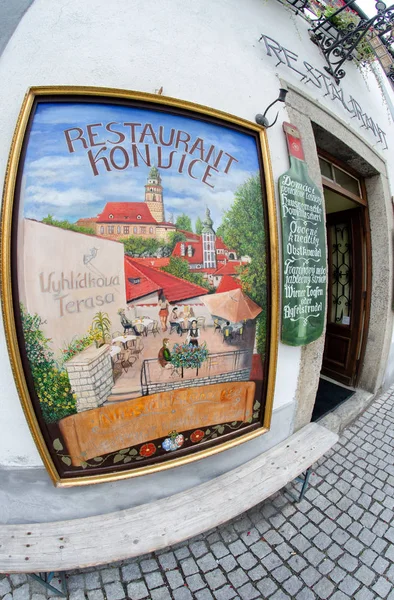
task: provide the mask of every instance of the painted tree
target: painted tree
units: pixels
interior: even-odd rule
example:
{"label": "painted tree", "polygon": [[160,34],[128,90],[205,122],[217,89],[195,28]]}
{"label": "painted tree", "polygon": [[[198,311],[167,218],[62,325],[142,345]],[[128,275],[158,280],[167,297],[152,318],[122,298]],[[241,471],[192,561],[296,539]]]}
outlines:
{"label": "painted tree", "polygon": [[92,327],[99,335],[99,341],[101,345],[110,342],[110,332],[111,322],[109,318],[108,313],[104,313],[100,311],[95,314],[92,323]]}
{"label": "painted tree", "polygon": [[57,362],[51,349],[51,340],[45,336],[42,327],[45,321],[37,314],[29,314],[24,306],[20,305],[23,332],[27,357],[29,362],[36,392],[45,422],[49,423],[56,422],[65,417],[76,413],[76,401],[72,392],[68,374]]}
{"label": "painted tree", "polygon": [[265,345],[266,323],[266,253],[264,219],[261,184],[259,174],[245,181],[236,191],[233,205],[225,214],[221,225],[217,230],[217,235],[223,238],[225,244],[237,252],[238,256],[250,256],[251,263],[239,268],[239,273],[243,289],[248,296],[264,309],[257,319],[257,345],[259,352],[263,353]]}
{"label": "painted tree", "polygon": [[55,219],[52,215],[48,214],[46,218],[45,216],[42,220],[43,223],[47,224],[64,229],[78,232],[88,234],[95,234],[94,228],[79,226],[75,224],[68,222],[70,221],[64,220],[60,221]]}
{"label": "painted tree", "polygon": [[163,243],[153,238],[128,237],[118,240],[124,244],[124,250],[126,255],[133,257],[151,257],[156,256],[159,250]]}
{"label": "painted tree", "polygon": [[168,241],[166,245],[169,249],[170,250],[169,254],[171,254],[174,249],[176,244],[179,242],[185,241],[186,240],[186,236],[182,232],[176,231],[170,231],[168,237]]}
{"label": "painted tree", "polygon": [[197,217],[195,224],[195,233],[199,235],[203,234],[202,233],[203,225],[203,223],[200,217]]}
{"label": "painted tree", "polygon": [[177,217],[175,225],[176,225],[177,229],[185,230],[186,231],[193,232],[191,220],[189,216],[188,216],[184,213],[183,213]]}
{"label": "painted tree", "polygon": [[184,259],[179,257],[173,256],[170,259],[168,266],[162,268],[163,271],[190,282],[203,287],[208,290],[211,290],[211,287],[208,283],[204,278],[202,274],[198,273],[192,273],[189,268],[188,262]]}

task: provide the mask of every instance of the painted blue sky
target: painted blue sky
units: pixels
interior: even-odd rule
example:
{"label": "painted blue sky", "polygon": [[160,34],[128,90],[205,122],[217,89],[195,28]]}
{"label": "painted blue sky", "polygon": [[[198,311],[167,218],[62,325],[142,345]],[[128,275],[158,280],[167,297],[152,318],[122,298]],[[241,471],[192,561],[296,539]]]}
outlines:
{"label": "painted blue sky", "polygon": [[[144,109],[106,104],[82,103],[43,103],[38,105],[33,121],[24,165],[22,190],[23,212],[26,217],[40,220],[51,213],[56,219],[66,219],[73,222],[82,217],[93,217],[100,213],[107,202],[144,201],[144,187],[150,169],[141,160],[138,168],[131,165],[124,170],[107,172],[101,163],[99,176],[94,176],[87,154],[89,149],[95,154],[101,146],[85,149],[80,141],[74,142],[75,153],[70,153],[67,146],[64,130],[74,127],[82,128],[87,138],[86,124],[102,123],[103,127],[96,128],[95,132],[102,133],[94,141],[103,141],[116,136],[105,131],[105,124],[113,122],[122,124],[126,122],[151,123],[156,132],[161,124],[169,136],[171,128],[186,131],[191,137],[190,146],[197,137],[204,138],[204,147],[208,150],[211,144],[235,157],[239,161],[232,163],[228,173],[214,173],[209,180],[214,189],[184,173],[176,172],[185,147],[181,144],[173,158],[173,168],[161,170],[166,220],[173,214],[175,218],[184,212],[191,217],[193,224],[198,216],[204,217],[206,204],[210,208],[215,227],[219,226],[224,211],[231,206],[236,188],[259,170],[255,138],[231,129],[189,118]],[[130,127],[114,126],[126,134],[126,139],[121,145],[130,152]],[[152,163],[157,163],[157,146],[151,141],[150,146]],[[163,148],[163,162],[167,163],[169,153],[177,148]],[[196,165],[196,174],[203,174],[202,165]],[[197,152],[186,161],[199,158]],[[107,144],[108,150],[102,154],[107,155],[113,145]]]}

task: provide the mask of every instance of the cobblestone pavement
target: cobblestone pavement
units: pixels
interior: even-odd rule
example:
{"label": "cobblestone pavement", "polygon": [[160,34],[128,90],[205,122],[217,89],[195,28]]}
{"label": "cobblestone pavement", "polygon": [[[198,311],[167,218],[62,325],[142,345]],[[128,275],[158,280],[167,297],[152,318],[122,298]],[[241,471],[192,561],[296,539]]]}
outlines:
{"label": "cobblestone pavement", "polygon": [[[302,502],[294,504],[286,493],[291,486],[229,523],[163,551],[99,568],[66,573],[70,600],[143,600],[228,600],[232,599],[309,600],[315,599],[347,600],[394,599],[394,387],[373,403],[369,409],[342,435],[338,444],[320,461],[311,477],[311,486]],[[0,598],[7,600],[41,600],[58,598],[24,575],[0,576]]]}

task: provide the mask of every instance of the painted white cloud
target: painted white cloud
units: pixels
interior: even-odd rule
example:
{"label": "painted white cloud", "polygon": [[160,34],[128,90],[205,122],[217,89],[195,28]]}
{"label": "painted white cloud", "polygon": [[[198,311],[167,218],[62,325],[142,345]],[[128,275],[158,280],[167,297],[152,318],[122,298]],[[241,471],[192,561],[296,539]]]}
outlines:
{"label": "painted white cloud", "polygon": [[[77,152],[68,154],[63,132],[66,128],[83,127],[86,135],[86,123],[105,123],[115,121],[121,124],[127,121],[152,122],[154,130],[158,131],[159,125],[164,124],[166,137],[171,129],[180,129],[190,134],[189,150],[198,136],[204,140],[204,153],[214,144],[215,149],[210,162],[216,158],[220,150],[229,153],[240,161],[232,164],[228,174],[213,172],[209,182],[214,185],[214,190],[200,181],[206,167],[201,163],[195,166],[194,173],[199,179],[194,181],[185,173],[181,175],[176,172],[183,150],[182,143],[174,156],[172,170],[161,169],[166,215],[174,212],[174,216],[185,212],[193,218],[204,217],[206,204],[210,207],[216,227],[220,222],[224,211],[232,206],[235,191],[258,167],[253,145],[241,133],[211,124],[207,124],[182,117],[162,115],[158,113],[118,106],[96,105],[71,103],[66,105],[59,104],[38,108],[33,124],[31,144],[28,152],[25,171],[27,186],[25,197],[25,211],[39,218],[45,210],[54,212],[57,217],[75,219],[79,216],[96,216],[108,201],[119,201],[144,202],[145,186],[149,170],[141,161],[139,167],[130,167],[123,171],[105,171],[104,162],[100,162],[100,176],[94,177],[87,155],[81,144],[76,145]],[[157,164],[157,152],[155,144],[151,144],[151,160]],[[195,153],[187,158],[187,163],[194,158],[200,158],[197,148]],[[224,169],[227,160],[224,156],[219,168]],[[164,149],[163,156],[168,158],[168,154],[173,148]],[[131,130],[120,127],[127,137]]]}
{"label": "painted white cloud", "polygon": [[165,204],[165,209],[176,210],[182,212],[186,212],[194,208],[194,206],[196,203],[196,197],[181,196],[177,197],[178,196],[171,196],[166,199]]}
{"label": "painted white cloud", "polygon": [[[34,119],[34,125],[58,125],[63,124],[70,128],[83,121],[90,123],[91,121],[93,111],[91,106],[82,104],[78,104],[78,108],[72,103],[65,105],[46,106],[45,109],[36,113]],[[97,113],[100,109],[96,106],[93,110]]]}
{"label": "painted white cloud", "polygon": [[[25,212],[25,217],[38,220],[41,220],[50,214],[56,219],[62,220],[63,218],[74,222],[80,218],[86,217],[86,205],[74,205],[66,207],[58,207],[47,204],[30,204]],[[94,211],[94,214],[98,214],[101,210],[101,205]]]}
{"label": "painted white cloud", "polygon": [[168,176],[163,176],[163,188],[169,193],[181,194],[186,193],[200,197],[210,192],[215,193],[231,190],[233,192],[254,173],[240,169],[230,170],[228,174],[222,173],[214,174],[210,181],[215,187],[212,189],[207,185],[200,182],[196,182],[188,177],[180,177],[172,175]]}
{"label": "painted white cloud", "polygon": [[188,178],[179,179],[175,176],[169,177],[163,183],[165,192],[165,208],[167,214],[174,213],[175,220],[179,214],[184,213],[190,217],[194,223],[198,216],[204,221],[207,206],[210,209],[215,229],[221,224],[225,212],[230,209],[234,202],[234,196],[237,189],[255,173],[240,169],[235,169],[227,174],[222,174],[218,180],[215,189],[211,189],[206,185],[192,181]]}
{"label": "painted white cloud", "polygon": [[144,185],[129,179],[123,178],[122,180],[114,181],[112,180],[106,183],[97,190],[102,194],[103,198],[113,201],[117,198],[122,198],[123,201],[132,201],[143,202],[145,197],[145,192]]}
{"label": "painted white cloud", "polygon": [[75,187],[62,191],[60,191],[55,188],[31,185],[26,190],[26,199],[29,203],[42,204],[59,207],[70,207],[74,205],[91,204],[100,200],[100,196],[96,192]]}
{"label": "painted white cloud", "polygon": [[86,167],[83,157],[74,157],[50,155],[51,156],[45,156],[30,162],[25,170],[25,174],[29,177],[29,180],[33,180],[41,185],[59,184],[73,182],[83,178]]}
{"label": "painted white cloud", "polygon": [[83,158],[76,155],[74,156],[51,155],[49,156],[44,156],[40,158],[30,162],[29,168],[34,171],[49,167],[53,169],[60,169],[69,168],[72,166],[78,165],[80,166],[84,164]]}

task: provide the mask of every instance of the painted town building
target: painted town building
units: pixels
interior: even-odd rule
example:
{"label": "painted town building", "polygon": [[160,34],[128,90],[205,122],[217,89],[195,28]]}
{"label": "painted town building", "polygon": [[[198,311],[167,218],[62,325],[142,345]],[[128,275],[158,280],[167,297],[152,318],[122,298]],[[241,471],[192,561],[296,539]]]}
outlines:
{"label": "painted town building", "polygon": [[170,232],[177,230],[173,224],[165,221],[163,194],[163,188],[160,173],[156,167],[152,166],[149,172],[145,189],[145,202],[107,202],[102,212],[96,217],[80,218],[75,225],[89,228],[93,228],[96,234],[114,240],[124,239],[130,237],[136,237],[146,239],[158,239],[167,241]]}
{"label": "painted town building", "polygon": [[197,271],[203,274],[204,278],[215,288],[219,285],[224,274],[236,278],[237,278],[241,269],[250,262],[250,258],[246,256],[238,260],[236,251],[229,249],[220,236],[217,236],[214,230],[209,208],[207,207],[201,235],[193,234],[191,235],[187,232],[183,232],[186,236],[186,240],[177,242],[171,256],[179,257],[187,261],[191,271]]}
{"label": "painted town building", "polygon": [[[326,323],[322,337],[304,346],[290,346],[279,341],[270,428],[264,435],[185,466],[109,484],[102,484],[108,512],[135,504],[151,503],[221,475],[278,445],[311,421],[321,380],[354,392],[342,406],[333,406],[320,422],[338,432],[366,408],[378,392],[394,384],[393,280],[394,96],[389,77],[390,55],[383,47],[379,60],[359,65],[350,59],[342,66],[346,74],[329,75],[324,53],[309,33],[317,14],[303,9],[299,0],[276,0],[215,3],[204,0],[190,7],[180,0],[164,0],[159,11],[153,0],[142,3],[69,0],[66,4],[24,0],[25,11],[3,35],[0,72],[7,85],[0,94],[1,159],[0,178],[5,181],[7,158],[26,89],[36,86],[89,86],[157,93],[162,87],[164,95],[215,109],[251,122],[278,98],[280,87],[287,90],[286,100],[267,111],[269,156],[264,156],[264,168],[272,172],[272,188],[277,214],[273,229],[281,231],[278,179],[289,169],[289,155],[282,126],[286,120],[299,130],[310,178],[324,196],[329,276]],[[177,243],[172,256],[186,260],[191,273],[201,272],[215,288],[215,295],[193,282],[180,284],[176,277],[161,270],[169,265],[170,256],[124,257],[118,239],[130,236],[165,240],[176,228],[172,220],[165,221],[164,194],[169,177],[164,165],[152,160],[145,171],[144,203],[123,196],[105,204],[97,218],[81,215],[76,224],[94,229],[95,236],[63,231],[59,232],[65,255],[76,239],[72,252],[85,268],[83,257],[100,245],[100,268],[117,279],[107,281],[117,295],[107,297],[108,310],[122,333],[118,311],[155,321],[161,292],[176,306],[192,306],[204,316],[209,298],[221,293],[240,292],[242,269],[248,268],[249,255],[241,255],[215,231],[215,221],[208,211],[201,234],[183,231],[186,239]],[[1,337],[0,472],[36,480],[48,494],[48,514],[56,521],[63,490],[53,489],[22,410],[2,330]],[[36,310],[49,280],[40,281],[39,260],[46,257],[32,256],[29,249],[34,229],[49,231],[55,245],[54,228],[35,221],[32,213],[26,226],[30,233],[23,251],[25,272],[33,277],[37,294],[25,300]],[[64,503],[60,518],[71,519],[98,513],[97,491],[88,486],[78,491],[78,501]],[[62,309],[67,320],[84,319],[83,305],[75,301],[103,294],[86,294],[80,288],[76,298],[62,304],[47,293],[46,300],[52,311]],[[165,197],[166,212],[183,213],[188,191],[177,197],[173,181],[172,205]],[[15,515],[4,516],[12,522],[35,521],[34,506],[21,517],[14,502]],[[36,197],[35,211],[39,211],[41,189],[52,176],[48,171],[30,192]],[[47,212],[62,206],[62,193],[53,195]],[[208,185],[206,198],[201,198],[201,215],[210,206]],[[214,321],[209,310],[205,322],[214,337]],[[85,195],[85,203],[97,201],[94,190]],[[343,253],[337,251],[340,242],[348,249]],[[284,265],[279,260],[279,274],[283,277]],[[61,272],[51,279],[62,282]]]}

